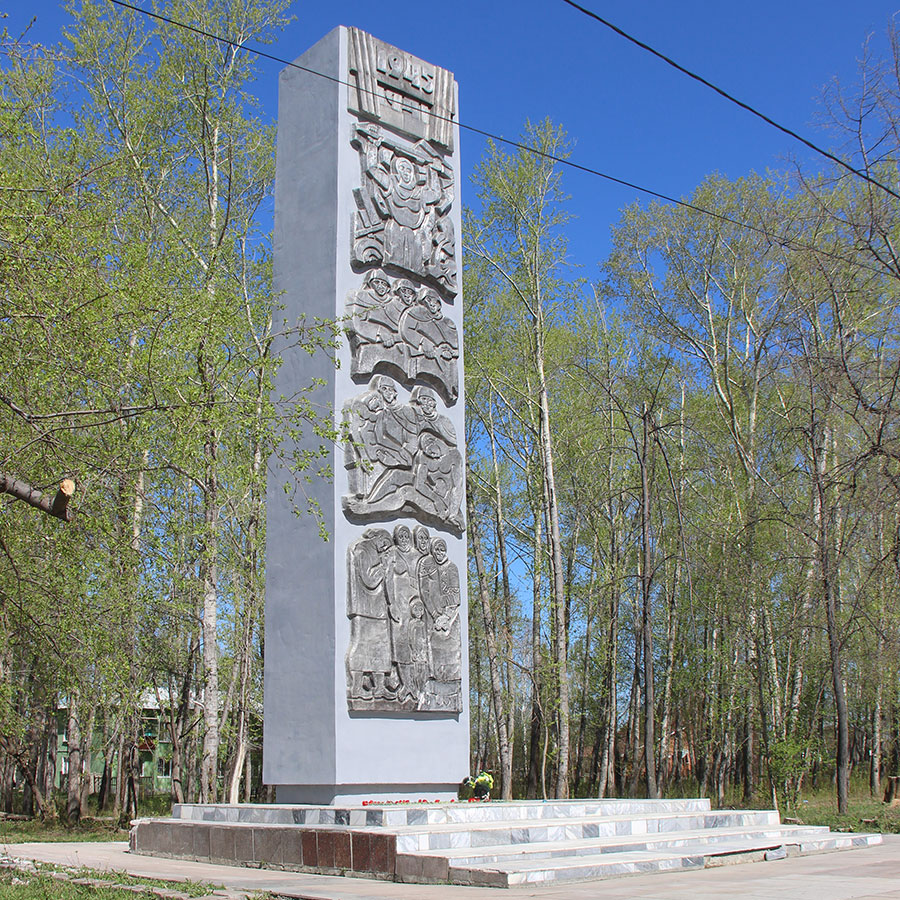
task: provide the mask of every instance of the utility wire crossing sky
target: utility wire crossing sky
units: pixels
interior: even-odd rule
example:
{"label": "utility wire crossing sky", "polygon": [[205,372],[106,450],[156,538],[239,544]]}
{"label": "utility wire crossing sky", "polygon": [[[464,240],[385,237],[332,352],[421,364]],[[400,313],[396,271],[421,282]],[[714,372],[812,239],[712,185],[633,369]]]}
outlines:
{"label": "utility wire crossing sky", "polygon": [[702,76],[693,72],[681,65],[673,59],[624,31],[614,24],[572,0],[561,1],[607,27],[617,34],[639,47],[647,51],[685,75],[711,89],[724,98],[757,117],[769,125],[800,142],[820,155],[844,168],[849,172],[882,189],[895,198],[900,199],[900,195],[887,186],[833,154],[789,128],[780,124],[752,106],[740,100]]}
{"label": "utility wire crossing sky", "polygon": [[[702,207],[555,155],[477,127],[458,121],[460,128],[522,151],[528,152],[556,163],[633,189],[650,196],[759,234],[783,247],[817,252],[838,260],[845,258],[758,226]],[[699,76],[593,13],[570,0],[561,1],[588,15],[642,48],[649,51],[680,71],[714,90],[730,101],[757,116],[770,125],[800,141],[821,155],[840,164],[843,168],[899,199],[899,195],[889,188],[789,129],[781,125]],[[112,4],[217,41],[236,50],[242,50],[323,79],[350,87],[356,87],[345,80],[320,72],[246,44],[233,41],[228,38],[121,0],[108,0]],[[449,120],[434,111],[422,110],[423,114],[438,119]],[[863,265],[862,267],[877,273],[875,268]]]}

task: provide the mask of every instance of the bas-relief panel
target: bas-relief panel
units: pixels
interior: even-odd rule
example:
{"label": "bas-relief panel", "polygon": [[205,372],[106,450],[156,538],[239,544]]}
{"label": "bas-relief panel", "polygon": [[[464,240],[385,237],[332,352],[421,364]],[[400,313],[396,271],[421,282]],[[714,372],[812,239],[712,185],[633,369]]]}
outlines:
{"label": "bas-relief panel", "polygon": [[455,428],[448,418],[437,411],[437,399],[429,387],[414,387],[408,404],[399,404],[396,383],[387,376],[377,375],[371,381],[368,389],[344,405],[342,414],[345,448],[344,464],[347,471],[349,492],[342,498],[343,508],[351,519],[370,521],[408,515],[459,534],[464,526],[462,512],[463,486],[463,460],[458,448]]}
{"label": "bas-relief panel", "polygon": [[[359,184],[352,189],[355,206],[351,229],[351,265],[363,274],[362,285],[345,299],[345,327],[351,351],[351,377],[358,382],[369,379],[366,389],[345,404],[342,413],[348,491],[342,498],[344,513],[351,522],[376,523],[411,515],[421,526],[369,527],[347,548],[347,610],[351,637],[346,656],[348,708],[352,711],[461,713],[462,709],[460,579],[457,567],[448,559],[446,539],[430,535],[424,524],[459,535],[463,533],[464,468],[455,428],[439,405],[456,403],[460,394],[458,329],[443,307],[458,294],[452,160],[456,97],[452,75],[354,29],[349,29],[349,109],[356,117],[351,142],[359,157]],[[395,379],[412,389],[408,403],[400,403]]]}
{"label": "bas-relief panel", "polygon": [[456,111],[456,94],[452,73],[423,61],[354,28],[348,30],[349,44],[349,109],[359,118],[376,120],[413,139],[425,139],[452,152]]}
{"label": "bas-relief panel", "polygon": [[448,559],[446,541],[439,537],[432,538],[426,528],[418,525],[413,532],[405,525],[397,525],[392,533],[382,528],[369,528],[348,548],[348,615],[350,622],[350,642],[346,657],[348,704],[351,711],[427,711],[457,713],[462,710],[461,679],[460,585],[458,567]]}
{"label": "bas-relief panel", "polygon": [[452,169],[439,151],[426,141],[410,142],[391,134],[375,124],[356,125],[353,146],[359,151],[362,186],[353,190],[357,210],[354,216],[352,242],[352,261],[360,266],[382,265],[431,282],[452,297],[457,293],[457,270],[455,256],[455,233],[449,213],[454,200]]}
{"label": "bas-relief panel", "polygon": [[382,370],[396,375],[405,383],[425,382],[438,390],[447,402],[455,402],[458,397],[459,385],[458,365],[459,343],[457,327],[443,312],[441,297],[430,287],[417,288],[409,279],[390,279],[381,268],[367,271],[362,288],[348,296],[345,308],[345,327],[351,350],[351,375],[355,380]]}

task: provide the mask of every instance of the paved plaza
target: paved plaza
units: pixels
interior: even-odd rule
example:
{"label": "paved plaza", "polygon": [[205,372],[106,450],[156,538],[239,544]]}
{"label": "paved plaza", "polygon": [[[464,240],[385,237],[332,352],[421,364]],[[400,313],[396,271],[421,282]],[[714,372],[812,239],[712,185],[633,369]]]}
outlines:
{"label": "paved plaza", "polygon": [[748,900],[900,900],[900,835],[885,835],[883,844],[874,847],[753,864],[744,864],[668,874],[657,874],[553,886],[500,889],[411,884],[234,867],[132,855],[124,842],[88,843],[39,843],[0,845],[4,855],[55,864],[125,872],[135,876],[161,879],[206,881],[225,886],[231,892],[269,891],[278,896],[305,900],[494,900],[528,898],[585,900],[596,897],[605,900],[703,900],[721,898]]}

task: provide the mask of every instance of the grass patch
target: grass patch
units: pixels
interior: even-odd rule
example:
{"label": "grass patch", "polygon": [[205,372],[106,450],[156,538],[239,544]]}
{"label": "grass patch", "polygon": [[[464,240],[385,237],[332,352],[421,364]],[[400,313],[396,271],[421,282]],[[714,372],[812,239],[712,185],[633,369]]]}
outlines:
{"label": "grass patch", "polygon": [[[53,865],[9,861],[0,867],[0,900],[11,898],[18,900],[89,900],[151,900],[159,900],[159,895],[151,889],[174,892],[186,897],[203,897],[223,888],[221,885],[192,881],[173,881],[133,876],[123,872],[94,870],[82,867],[77,869]],[[147,891],[134,891],[138,887],[146,887]]]}
{"label": "grass patch", "polygon": [[[208,883],[192,881],[179,881],[175,882],[161,879],[133,876],[123,872],[111,871],[99,871],[84,868],[76,870],[65,870],[74,878],[87,878],[98,881],[104,881],[112,884],[132,886],[144,886],[174,890],[192,897],[201,897],[209,894],[216,890],[223,890],[225,886]],[[120,893],[119,900],[123,899]]]}
{"label": "grass patch", "polygon": [[117,823],[111,820],[101,820],[85,819],[77,826],[69,827],[61,823],[48,824],[36,819],[0,819],[0,844],[8,844],[38,842],[103,841],[120,841],[128,839],[128,830],[119,828]]}
{"label": "grass patch", "polygon": [[[900,833],[900,806],[889,806],[870,794],[867,777],[851,778],[849,812],[845,815],[838,814],[835,788],[831,783],[813,788],[805,786],[798,801],[793,807],[782,805],[779,811],[784,822],[815,826],[827,826],[834,831],[875,833]],[[749,801],[744,798],[739,788],[731,788],[726,794],[722,809],[772,809],[772,802],[764,780]],[[686,782],[669,787],[665,795],[667,799],[698,797],[696,783]],[[714,796],[711,803],[716,806]]]}
{"label": "grass patch", "polygon": [[871,797],[867,790],[859,789],[851,792],[848,812],[845,816],[838,813],[836,797],[833,792],[818,791],[814,793],[804,793],[800,803],[792,810],[784,810],[781,815],[798,819],[802,824],[813,825],[825,825],[837,831],[900,833],[900,806],[889,807],[878,799]]}
{"label": "grass patch", "polygon": [[[96,888],[91,886],[75,884],[69,881],[59,880],[48,873],[29,874],[13,870],[0,870],[0,900],[124,900],[125,896],[122,891],[114,888]],[[139,893],[129,892],[128,896],[134,900],[158,900],[158,898],[148,891]]]}

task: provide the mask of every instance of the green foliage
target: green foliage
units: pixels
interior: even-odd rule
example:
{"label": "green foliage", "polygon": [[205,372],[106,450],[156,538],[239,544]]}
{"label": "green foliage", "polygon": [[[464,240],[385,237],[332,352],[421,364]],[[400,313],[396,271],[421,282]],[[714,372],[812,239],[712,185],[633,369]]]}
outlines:
{"label": "green foliage", "polygon": [[[883,769],[896,765],[900,628],[897,578],[900,423],[896,400],[900,323],[899,206],[849,178],[808,177],[802,190],[780,175],[707,178],[689,197],[694,208],[655,204],[624,209],[598,281],[588,286],[568,258],[566,192],[557,159],[570,152],[562,127],[527,124],[525,140],[540,152],[508,154],[493,145],[476,172],[474,202],[464,216],[468,484],[485,558],[471,618],[474,764],[501,773],[498,718],[505,723],[517,787],[535,793],[638,791],[644,755],[641,525],[646,524],[650,565],[649,616],[660,775],[670,790],[709,793],[717,803],[777,800],[802,812],[812,776],[829,780],[837,743],[834,710],[854,735],[852,766],[867,767],[879,733]],[[68,526],[6,496],[0,504],[0,780],[9,801],[14,770],[31,779],[15,793],[52,820],[58,713],[71,713],[90,734],[89,752],[128,783],[122,757],[134,748],[146,702],[160,706],[159,753],[186,784],[236,789],[241,749],[260,745],[265,462],[285,438],[314,434],[319,446],[286,462],[297,514],[322,515],[304,493],[311,478],[327,477],[334,423],[317,415],[313,384],[273,399],[273,375],[285,349],[334,353],[336,323],[283,321],[271,298],[271,244],[262,210],[272,194],[273,129],[252,97],[252,56],[95,0],[76,3],[63,47],[46,50],[1,37],[0,83],[0,469],[50,493],[65,475],[76,479],[75,518]],[[272,40],[287,20],[281,0],[177,0],[167,11],[239,42]],[[896,178],[896,127],[878,136],[880,178]],[[875,120],[897,123],[896,90],[870,95]],[[641,463],[646,463],[649,521],[642,524]],[[643,408],[648,408],[648,455],[640,457]],[[493,636],[496,683],[485,660]],[[879,86],[900,68],[878,69]],[[497,633],[488,635],[483,597]]]}
{"label": "green foliage", "polygon": [[[607,792],[638,791],[644,765],[640,535],[642,498],[639,467],[642,409],[650,409],[648,472],[650,595],[657,762],[667,791],[708,794],[717,804],[755,802],[800,810],[810,780],[868,768],[877,741],[883,775],[897,762],[897,664],[900,633],[896,571],[900,421],[896,401],[900,271],[891,247],[900,231],[897,207],[851,179],[810,178],[802,189],[778,172],[733,180],[710,175],[681,206],[654,203],[627,208],[613,230],[613,250],[588,298],[582,284],[567,275],[562,183],[544,158],[509,157],[492,147],[477,175],[478,211],[466,218],[467,382],[470,486],[483,521],[486,577],[493,607],[519,628],[506,650],[525,677],[505,688],[522,711],[515,752],[524,792],[554,791],[564,723],[554,668],[560,624],[551,617],[553,580],[560,567],[548,550],[550,514],[546,461],[541,448],[539,385],[547,386],[564,547],[565,617],[576,789],[583,795]],[[495,732],[477,729],[477,765],[496,765]],[[491,687],[481,668],[472,680],[473,702],[491,716]],[[548,124],[529,130],[528,141],[543,149],[562,135]],[[900,121],[891,92],[869,97],[888,122]],[[501,533],[515,562],[510,602],[505,596]],[[546,217],[537,213],[539,196],[553,201]],[[897,71],[887,66],[878,77],[893,79]]]}
{"label": "green foliage", "polygon": [[786,738],[775,742],[770,746],[769,763],[778,793],[779,799],[788,810],[795,810],[799,801],[801,779],[806,769],[809,748],[807,744],[792,738]]}
{"label": "green foliage", "polygon": [[[71,698],[83,725],[104,723],[105,743],[93,751],[112,763],[122,736],[127,747],[149,693],[171,700],[166,731],[180,751],[172,762],[183,777],[190,743],[212,732],[196,722],[198,694],[217,702],[219,676],[240,684],[223,723],[222,767],[247,733],[250,710],[260,707],[265,463],[283,435],[312,430],[327,447],[334,428],[308,400],[314,385],[297,385],[295,396],[272,400],[271,389],[281,351],[333,352],[335,323],[275,322],[271,286],[271,244],[262,205],[270,200],[274,175],[274,125],[264,121],[251,91],[254,57],[224,49],[219,42],[95,0],[73,3],[64,45],[51,50],[19,44],[4,34],[0,64],[0,470],[51,493],[65,475],[75,479],[74,520],[67,526],[7,497],[0,507],[0,751],[32,772],[39,795],[50,789],[56,710]],[[286,23],[285,2],[184,1],[166,11],[241,43],[270,41]],[[293,462],[298,486],[320,468],[301,458]]]}

